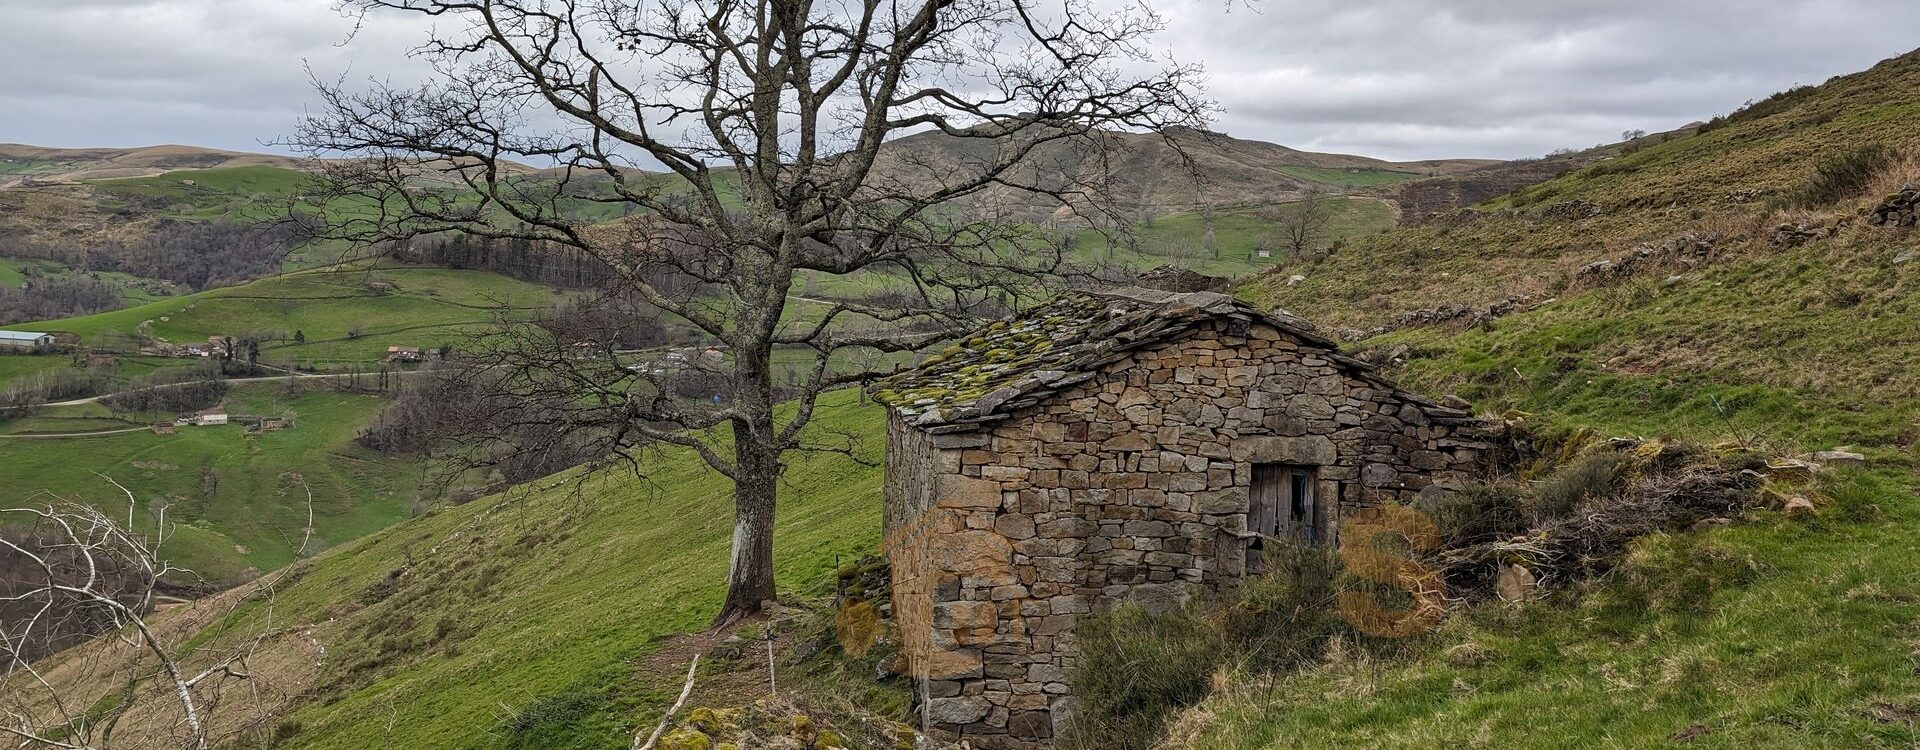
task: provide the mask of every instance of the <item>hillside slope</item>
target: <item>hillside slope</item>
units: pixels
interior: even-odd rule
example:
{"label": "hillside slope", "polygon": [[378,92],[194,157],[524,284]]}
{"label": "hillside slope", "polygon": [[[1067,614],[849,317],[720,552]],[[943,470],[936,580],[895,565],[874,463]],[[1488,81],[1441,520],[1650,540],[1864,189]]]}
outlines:
{"label": "hillside slope", "polygon": [[[1407,385],[1468,396],[1487,411],[1523,414],[1547,433],[1670,436],[1791,453],[1845,445],[1867,454],[1871,472],[1831,472],[1819,487],[1820,517],[1808,523],[1761,511],[1730,528],[1658,535],[1636,543],[1626,566],[1567,602],[1514,608],[1495,604],[1458,613],[1438,634],[1408,644],[1406,657],[1381,660],[1347,650],[1293,674],[1233,676],[1173,724],[1165,748],[1372,747],[1655,747],[1908,747],[1920,740],[1920,681],[1913,656],[1920,641],[1920,567],[1906,551],[1920,545],[1920,499],[1914,495],[1920,388],[1909,364],[1920,328],[1915,230],[1869,226],[1862,216],[1904,182],[1920,177],[1920,52],[1817,87],[1783,94],[1680,138],[1593,165],[1464,213],[1366,238],[1318,265],[1281,269],[1246,286],[1243,293],[1345,329]],[[1892,152],[1841,191],[1812,189],[1872,143]]]}
{"label": "hillside slope", "polygon": [[[52,495],[97,506],[118,516],[127,512],[125,498],[105,477],[133,491],[145,510],[137,515],[142,531],[150,531],[158,524],[160,507],[174,524],[170,558],[193,573],[168,583],[205,591],[227,587],[288,564],[302,553],[313,554],[407,519],[421,495],[422,461],[381,456],[354,443],[360,432],[388,402],[378,395],[289,388],[280,383],[238,387],[225,398],[226,410],[234,414],[291,418],[294,428],[253,435],[238,424],[214,427],[183,427],[173,434],[157,434],[144,428],[166,415],[118,415],[96,405],[54,409],[33,418],[0,421],[0,458],[12,469],[0,475],[0,496],[34,505]],[[66,438],[33,437],[37,435],[98,432],[98,436]]]}
{"label": "hillside slope", "polygon": [[[674,448],[643,458],[640,478],[621,470],[586,476],[571,472],[464,505],[445,507],[290,569],[267,584],[206,601],[169,623],[231,608],[243,596],[251,598],[236,617],[204,619],[200,642],[217,645],[222,633],[279,632],[249,663],[257,665],[249,696],[218,715],[233,746],[255,748],[265,732],[234,737],[237,725],[266,716],[278,748],[357,750],[365,748],[571,750],[627,748],[636,726],[650,725],[678,691],[685,657],[650,662],[670,636],[702,629],[723,599],[727,552],[731,536],[730,497],[715,488],[717,476],[689,452]],[[783,485],[775,549],[781,591],[815,590],[840,563],[871,553],[879,538],[879,460],[885,426],[878,407],[857,405],[851,391],[825,398],[815,424],[820,433],[853,437],[862,464],[836,452],[793,457]],[[702,699],[735,706],[750,696],[721,689]],[[802,688],[782,682],[784,695]]]}
{"label": "hillside slope", "polygon": [[[1920,383],[1904,365],[1920,320],[1910,302],[1918,271],[1901,256],[1917,242],[1911,229],[1868,226],[1863,215],[1903,183],[1920,177],[1920,105],[1910,95],[1920,88],[1920,52],[1889,60],[1871,70],[1768,100],[1715,126],[1570,173],[1477,208],[1365,238],[1319,263],[1277,269],[1244,285],[1246,297],[1295,310],[1351,335],[1412,326],[1462,307],[1478,313],[1507,300],[1522,309],[1551,298],[1555,302],[1530,314],[1504,319],[1489,334],[1449,335],[1462,326],[1406,335],[1436,346],[1504,351],[1524,340],[1560,339],[1555,351],[1579,350],[1615,373],[1722,376],[1732,381],[1798,389],[1872,391],[1876,397],[1920,395]],[[1893,154],[1869,178],[1835,199],[1808,205],[1799,198],[1819,176],[1862,148],[1878,146]],[[1305,283],[1286,284],[1290,274],[1305,275]]]}
{"label": "hillside slope", "polygon": [[281,363],[374,362],[391,346],[430,348],[454,344],[492,324],[503,311],[545,310],[563,297],[557,290],[484,271],[448,269],[362,261],[289,274],[84,317],[16,325],[15,329],[75,334],[85,344],[108,347],[126,346],[144,323],[155,338],[176,344],[201,343],[215,336],[252,337],[262,340],[263,360]]}
{"label": "hillside slope", "polygon": [[[1102,184],[1114,203],[1143,217],[1166,213],[1277,203],[1295,199],[1305,190],[1359,191],[1403,181],[1482,168],[1494,162],[1466,159],[1399,163],[1357,156],[1306,152],[1270,143],[1239,139],[1217,133],[1181,128],[1159,133],[1102,133],[1100,147],[1069,138],[1039,148],[1014,172],[1014,179],[1058,190],[1070,184]],[[875,165],[876,178],[923,190],[994,159],[996,144],[988,139],[960,138],[933,131],[889,141]],[[1059,206],[1006,186],[994,186],[965,200],[970,207],[1040,220],[1053,214]]]}

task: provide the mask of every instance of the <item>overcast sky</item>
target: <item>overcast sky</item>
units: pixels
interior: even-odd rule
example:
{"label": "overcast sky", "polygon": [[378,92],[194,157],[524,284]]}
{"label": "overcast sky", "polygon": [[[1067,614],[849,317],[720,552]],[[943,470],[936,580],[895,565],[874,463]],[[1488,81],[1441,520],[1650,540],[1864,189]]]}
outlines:
{"label": "overcast sky", "polygon": [[[1211,96],[1225,107],[1216,128],[1232,135],[1308,149],[1402,159],[1457,157],[1511,158],[1616,140],[1624,129],[1664,130],[1714,115],[1794,84],[1815,84],[1920,45],[1920,3],[1883,0],[1253,0],[1152,0],[1171,25],[1160,41],[1178,58],[1207,65]],[[67,147],[181,143],[244,150],[275,150],[263,144],[285,135],[313,98],[304,66],[324,76],[411,78],[418,69],[404,55],[426,29],[411,19],[375,21],[342,47],[354,25],[332,9],[334,0],[0,0],[0,141]]]}

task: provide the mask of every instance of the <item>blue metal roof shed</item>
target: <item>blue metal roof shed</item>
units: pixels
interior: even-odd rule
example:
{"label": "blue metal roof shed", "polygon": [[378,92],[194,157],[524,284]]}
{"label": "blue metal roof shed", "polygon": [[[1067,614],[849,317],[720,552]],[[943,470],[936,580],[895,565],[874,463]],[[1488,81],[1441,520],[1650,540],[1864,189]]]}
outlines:
{"label": "blue metal roof shed", "polygon": [[52,334],[37,332],[8,331],[0,330],[0,344],[7,344],[25,346],[31,346],[51,342]]}

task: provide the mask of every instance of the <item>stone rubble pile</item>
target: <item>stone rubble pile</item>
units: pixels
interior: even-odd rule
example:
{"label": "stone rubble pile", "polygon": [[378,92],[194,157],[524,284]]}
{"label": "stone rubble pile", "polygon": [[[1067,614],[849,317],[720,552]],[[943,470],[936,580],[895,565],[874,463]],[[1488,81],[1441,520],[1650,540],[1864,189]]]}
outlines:
{"label": "stone rubble pile", "polygon": [[1843,220],[1830,226],[1808,221],[1785,223],[1776,227],[1771,238],[1771,245],[1777,249],[1789,249],[1799,247],[1808,243],[1833,236],[1847,225]]}
{"label": "stone rubble pile", "polygon": [[1554,298],[1539,300],[1533,295],[1524,294],[1512,296],[1494,303],[1482,310],[1470,306],[1457,304],[1414,310],[1399,316],[1389,323],[1366,330],[1349,328],[1339,330],[1338,335],[1344,342],[1355,342],[1409,328],[1448,325],[1464,322],[1466,328],[1487,327],[1500,318],[1518,312],[1529,311],[1554,302]]}
{"label": "stone rubble pile", "polygon": [[1920,182],[1909,182],[1899,192],[1890,196],[1880,205],[1870,211],[1867,220],[1870,225],[1879,226],[1913,227],[1920,223]]}
{"label": "stone rubble pile", "polygon": [[1715,232],[1694,233],[1689,232],[1659,242],[1640,245],[1620,258],[1589,263],[1575,271],[1575,281],[1588,285],[1632,277],[1651,269],[1677,265],[1686,270],[1691,270],[1711,259],[1722,236]]}
{"label": "stone rubble pile", "polygon": [[1604,209],[1596,203],[1583,199],[1574,199],[1544,206],[1536,210],[1536,215],[1541,218],[1566,221],[1574,221],[1597,217],[1604,213]]}

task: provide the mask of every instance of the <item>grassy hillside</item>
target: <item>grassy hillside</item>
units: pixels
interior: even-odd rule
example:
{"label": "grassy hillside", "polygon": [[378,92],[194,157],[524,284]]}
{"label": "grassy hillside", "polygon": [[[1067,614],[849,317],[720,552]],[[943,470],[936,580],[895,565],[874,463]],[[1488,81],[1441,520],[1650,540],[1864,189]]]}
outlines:
{"label": "grassy hillside", "polygon": [[[297,567],[275,586],[271,606],[253,606],[234,626],[243,629],[268,623],[308,623],[307,638],[275,647],[306,655],[312,643],[325,644],[319,663],[277,651],[259,661],[279,665],[261,677],[266,694],[292,699],[280,724],[297,728],[277,748],[517,748],[549,750],[628,747],[634,726],[651,721],[678,690],[683,661],[651,668],[647,660],[667,636],[700,629],[721,603],[731,530],[730,498],[714,474],[687,451],[673,449],[645,458],[642,479],[621,471],[591,476],[564,475],[461,506],[443,508]],[[812,588],[827,580],[837,563],[872,551],[880,534],[879,469],[832,454],[793,457],[782,490],[776,549],[781,589]],[[856,436],[862,458],[876,460],[884,443],[884,425],[877,407],[856,406],[849,391],[828,398],[816,423],[819,430]],[[277,696],[286,686],[300,686],[299,696]]]}
{"label": "grassy hillside", "polygon": [[249,166],[175,171],[157,175],[94,181],[104,204],[110,207],[138,205],[172,218],[199,219],[266,220],[284,215],[285,207],[305,193],[314,178],[308,173],[279,166],[257,165]]}
{"label": "grassy hillside", "polygon": [[294,417],[296,428],[250,436],[238,425],[180,428],[176,434],[163,435],[144,430],[84,438],[34,438],[36,434],[116,431],[144,427],[159,415],[120,417],[97,405],[50,409],[30,419],[7,421],[0,437],[0,457],[11,469],[0,473],[0,495],[20,503],[42,491],[123,513],[126,497],[98,475],[108,476],[132,490],[141,503],[140,524],[151,529],[161,506],[180,527],[171,548],[176,562],[214,583],[230,585],[255,572],[277,569],[293,560],[305,537],[308,501],[300,480],[313,490],[314,535],[307,545],[310,554],[386,527],[408,516],[418,497],[423,468],[417,463],[384,457],[358,447],[353,441],[386,401],[376,396],[325,391],[290,392],[278,384],[238,387],[228,396],[227,407],[231,414]]}
{"label": "grassy hillside", "polygon": [[[1415,326],[1367,339],[1355,348],[1398,359],[1390,374],[1420,389],[1466,395],[1487,412],[1518,410],[1548,431],[1681,437],[1759,445],[1780,453],[1848,445],[1868,454],[1873,474],[1834,474],[1821,487],[1822,516],[1810,524],[1763,513],[1731,528],[1656,536],[1637,543],[1626,567],[1572,600],[1513,609],[1498,604],[1460,612],[1436,635],[1405,644],[1410,654],[1380,659],[1350,648],[1294,674],[1233,676],[1172,726],[1167,748],[1660,746],[1685,740],[1689,747],[1908,747],[1919,741],[1920,689],[1913,658],[1920,619],[1920,564],[1903,551],[1920,544],[1920,499],[1914,495],[1915,444],[1920,435],[1920,384],[1908,365],[1920,319],[1912,303],[1920,270],[1898,258],[1920,245],[1914,231],[1868,227],[1857,217],[1903,181],[1920,177],[1920,112],[1908,94],[1920,86],[1920,53],[1811,89],[1774,98],[1708,127],[1527,189],[1458,217],[1372,236],[1318,265],[1277,270],[1247,286],[1246,294],[1340,328],[1367,330],[1423,308],[1488,305],[1524,293],[1531,301],[1487,326]],[[1687,264],[1657,254],[1634,274],[1578,274],[1588,262],[1626,258],[1645,242],[1718,232],[1712,252]],[[1875,142],[1895,151],[1874,175],[1829,200],[1809,200],[1807,187],[1849,153]],[[1776,243],[1773,229],[1784,222],[1820,229],[1804,244]],[[1310,278],[1298,287],[1280,281],[1293,272]]]}
{"label": "grassy hillside", "polygon": [[[175,343],[204,342],[211,336],[237,336],[273,331],[287,338],[263,346],[263,358],[277,362],[371,361],[380,357],[390,345],[429,347],[453,343],[488,324],[502,305],[523,310],[546,309],[561,298],[554,290],[489,272],[357,263],[341,267],[301,272],[85,317],[16,326],[20,329],[74,333],[89,342],[133,334],[144,321],[152,321],[152,335]],[[376,291],[371,285],[378,280],[392,284],[391,291]],[[294,332],[305,334],[304,345],[291,341]]]}
{"label": "grassy hillside", "polygon": [[1241,675],[1175,723],[1165,747],[1183,750],[1253,750],[1278,746],[1304,748],[1479,748],[1664,747],[1685,738],[1688,748],[1838,748],[1909,747],[1920,741],[1920,679],[1914,672],[1915,618],[1920,612],[1920,565],[1908,551],[1920,540],[1920,505],[1906,489],[1909,476],[1886,474],[1840,480],[1826,518],[1812,525],[1771,515],[1730,529],[1642,540],[1629,566],[1575,605],[1490,606],[1454,616],[1440,633],[1415,645],[1413,655],[1381,660],[1350,649],[1298,673],[1276,678]]}
{"label": "grassy hillside", "polygon": [[[1221,211],[1211,217],[1216,253],[1209,253],[1204,242],[1209,220],[1199,212],[1178,212],[1132,228],[1131,245],[1123,238],[1118,249],[1106,236],[1086,230],[1077,236],[1076,249],[1086,259],[1114,259],[1145,269],[1169,262],[1213,275],[1236,277],[1256,273],[1283,261],[1286,253],[1280,244],[1279,205]],[[1371,198],[1339,197],[1328,201],[1332,208],[1324,242],[1347,241],[1393,227],[1397,218],[1391,204]],[[1271,258],[1254,258],[1254,247],[1264,240],[1273,250]]]}

